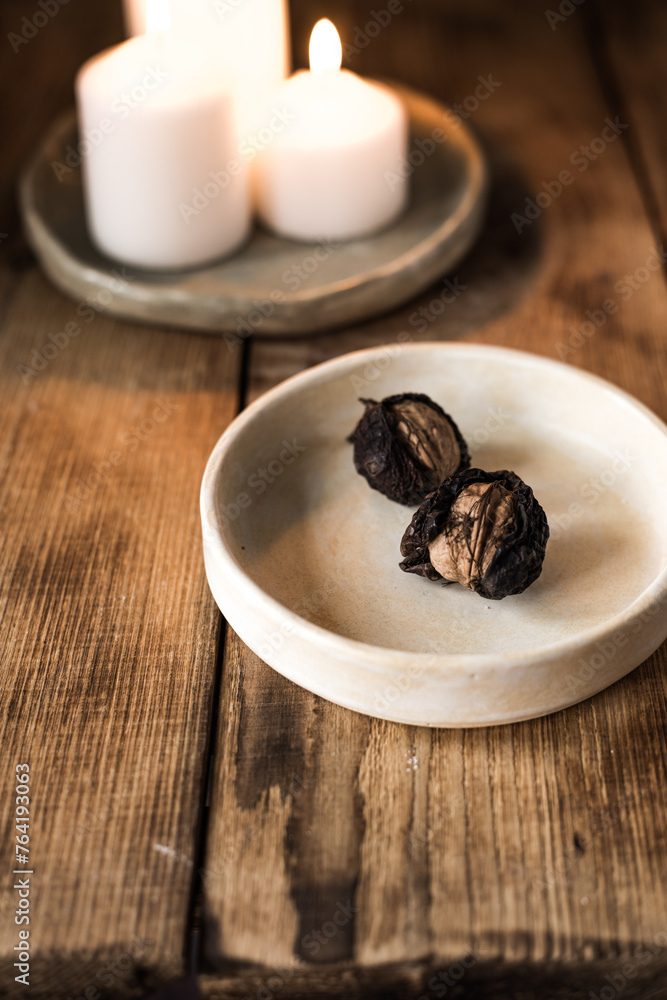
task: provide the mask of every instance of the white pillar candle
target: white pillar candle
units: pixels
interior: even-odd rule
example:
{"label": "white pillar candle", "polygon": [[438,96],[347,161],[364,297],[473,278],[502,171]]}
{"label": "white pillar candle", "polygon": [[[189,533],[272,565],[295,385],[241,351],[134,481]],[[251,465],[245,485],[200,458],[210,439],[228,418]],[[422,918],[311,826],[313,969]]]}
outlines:
{"label": "white pillar candle", "polygon": [[347,240],[368,235],[390,224],[404,209],[408,195],[408,184],[390,186],[384,176],[407,156],[408,120],[403,104],[390,89],[361,79],[351,72],[341,70],[342,52],[339,35],[330,20],[317,23],[311,37],[310,52],[311,72],[300,71],[283,84],[274,97],[274,103],[292,115],[291,123],[260,154],[257,165],[256,184],[259,214],[264,222],[278,234],[298,240],[315,241],[324,238]]}
{"label": "white pillar candle", "polygon": [[232,252],[247,238],[252,223],[248,171],[241,161],[233,96],[209,66],[197,66],[197,57],[169,30],[167,0],[152,0],[156,29],[96,56],[84,65],[77,76],[76,88],[83,157],[82,164],[87,222],[92,239],[102,252],[117,260],[147,269],[182,269],[202,264]]}
{"label": "white pillar candle", "polygon": [[[241,137],[252,135],[262,123],[258,118],[258,111],[263,110],[272,93],[286,77],[289,71],[289,25],[287,0],[171,0],[173,30],[182,38],[188,38],[197,45],[202,59],[219,68],[232,83],[238,108]],[[125,19],[128,32],[134,35],[146,31],[146,0],[124,0]]]}

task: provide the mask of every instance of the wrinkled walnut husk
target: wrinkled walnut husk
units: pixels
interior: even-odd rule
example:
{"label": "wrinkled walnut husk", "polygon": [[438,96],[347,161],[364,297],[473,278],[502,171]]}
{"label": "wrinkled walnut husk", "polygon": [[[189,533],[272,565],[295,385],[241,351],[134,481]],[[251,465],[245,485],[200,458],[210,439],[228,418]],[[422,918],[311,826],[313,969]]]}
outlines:
{"label": "wrinkled walnut husk", "polygon": [[447,478],[468,468],[470,461],[467,445],[456,424],[441,407],[424,394],[406,393],[388,397],[379,402],[369,399],[360,399],[367,409],[350,438],[354,445],[354,463],[358,473],[366,479],[370,486],[394,501],[407,505],[419,504]]}
{"label": "wrinkled walnut husk", "polygon": [[[401,543],[402,569],[434,581],[459,582],[463,576],[468,580],[466,586],[484,598],[495,600],[522,593],[538,578],[541,572],[549,533],[546,515],[530,489],[515,473],[505,470],[488,473],[478,469],[470,469],[447,480],[423,502],[406,530]],[[429,549],[433,545],[442,548],[443,540],[451,542],[454,561],[458,562],[458,581],[446,579],[433,566]],[[479,517],[501,515],[503,519],[486,530],[482,551],[473,541],[479,537]],[[472,504],[465,502],[465,493],[474,484],[488,484],[494,488],[477,496]],[[461,557],[467,544],[467,563],[463,566]],[[470,507],[468,514],[461,512]]]}

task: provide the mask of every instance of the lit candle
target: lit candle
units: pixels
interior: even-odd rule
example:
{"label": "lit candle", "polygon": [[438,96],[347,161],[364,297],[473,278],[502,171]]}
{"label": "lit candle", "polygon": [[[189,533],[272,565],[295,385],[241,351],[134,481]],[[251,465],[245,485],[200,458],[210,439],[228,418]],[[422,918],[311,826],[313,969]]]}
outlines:
{"label": "lit candle", "polygon": [[392,91],[341,69],[342,51],[339,35],[331,21],[323,20],[314,27],[310,44],[310,72],[300,71],[284,83],[275,96],[275,103],[291,115],[291,122],[260,155],[257,167],[257,194],[259,214],[266,224],[282,236],[311,242],[327,237],[344,240],[368,235],[392,222],[405,207],[408,185],[389,185],[384,177],[407,155],[408,123],[405,107]]}
{"label": "lit candle", "polygon": [[[287,0],[171,0],[173,30],[182,38],[188,38],[199,47],[200,59],[209,61],[231,81],[237,101],[240,131],[243,137],[253,133],[262,123],[258,119],[258,111],[264,108],[272,93],[287,76],[289,69],[289,26]],[[146,0],[124,0],[126,26],[130,34],[140,34],[146,30]]]}
{"label": "lit candle", "polygon": [[113,258],[147,269],[180,269],[198,265],[233,252],[249,234],[251,207],[247,170],[241,161],[233,96],[209,66],[198,66],[197,53],[188,49],[169,29],[169,0],[150,0],[148,33],[98,55],[84,65],[77,76],[76,87],[80,130],[84,141],[83,176],[87,220],[92,239],[103,253]]}

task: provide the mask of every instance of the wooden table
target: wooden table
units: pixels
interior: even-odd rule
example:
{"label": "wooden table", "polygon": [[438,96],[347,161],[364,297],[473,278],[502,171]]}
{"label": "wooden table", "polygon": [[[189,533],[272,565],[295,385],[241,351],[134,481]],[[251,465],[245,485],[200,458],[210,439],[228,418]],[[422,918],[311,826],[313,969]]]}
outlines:
{"label": "wooden table", "polygon": [[[354,329],[300,340],[256,340],[232,351],[221,338],[124,324],[66,299],[42,276],[20,235],[13,191],[19,168],[52,118],[71,103],[72,75],[84,58],[121,37],[119,2],[71,0],[15,52],[8,38],[39,6],[11,0],[2,6],[2,97],[5,129],[0,174],[0,398],[2,842],[0,909],[0,994],[44,999],[140,997],[187,974],[194,930],[198,985],[204,997],[601,997],[667,997],[665,647],[621,683],[582,705],[535,722],[475,731],[431,731],[385,723],[350,713],[293,686],[257,659],[219,619],[203,570],[197,500],[204,463],[218,436],[242,406],[290,374],[356,347],[392,342],[406,328],[419,340],[464,340],[526,349],[604,375],[667,418],[667,295],[662,272],[646,266],[663,259],[667,212],[665,101],[667,9],[657,3],[560,5],[526,0],[407,0],[381,33],[349,56],[352,69],[402,80],[461,107],[487,146],[495,177],[489,220],[479,245],[455,274],[464,292],[419,334],[410,317],[439,293],[437,287],[399,311]],[[15,984],[14,775],[20,762],[30,763],[31,987]],[[372,15],[363,3],[294,0],[295,56],[303,64],[310,25],[330,13],[352,45]],[[30,377],[19,374],[77,317],[82,330]],[[475,99],[480,78],[495,81],[491,97]],[[619,306],[596,327],[605,299]],[[559,192],[564,169],[575,178]]]}

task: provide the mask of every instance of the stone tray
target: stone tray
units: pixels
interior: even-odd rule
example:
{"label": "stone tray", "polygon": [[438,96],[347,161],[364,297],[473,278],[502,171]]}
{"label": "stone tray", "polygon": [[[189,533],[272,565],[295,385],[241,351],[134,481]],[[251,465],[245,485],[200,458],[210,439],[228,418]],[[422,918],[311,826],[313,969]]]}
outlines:
{"label": "stone tray", "polygon": [[[410,177],[411,193],[409,208],[395,225],[373,237],[340,245],[328,255],[314,245],[279,239],[257,225],[248,243],[236,256],[196,270],[162,273],[126,268],[99,253],[90,240],[85,223],[80,167],[57,178],[53,163],[64,163],[68,146],[77,146],[76,122],[73,111],[54,122],[20,180],[20,202],[26,234],[46,273],[61,290],[79,301],[93,297],[98,308],[124,319],[213,332],[232,330],[261,335],[307,334],[358,322],[387,311],[413,298],[456,265],[474,243],[482,225],[488,182],[486,163],[476,140],[462,122],[440,104],[416,92],[396,87],[408,106],[411,123],[411,152],[417,162]],[[435,151],[425,156],[415,142],[430,139]],[[439,128],[447,137],[434,144],[432,137]]]}

